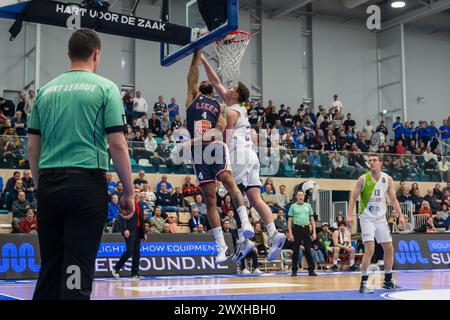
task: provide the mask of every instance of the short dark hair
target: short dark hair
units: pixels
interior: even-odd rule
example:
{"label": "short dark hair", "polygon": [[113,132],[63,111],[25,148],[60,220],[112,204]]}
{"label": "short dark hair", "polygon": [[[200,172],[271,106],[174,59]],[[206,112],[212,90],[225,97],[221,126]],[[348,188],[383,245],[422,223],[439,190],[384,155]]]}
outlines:
{"label": "short dark hair", "polygon": [[87,60],[92,54],[96,49],[101,50],[101,41],[99,37],[95,31],[86,28],[82,28],[77,30],[73,32],[71,36],[68,44],[69,56],[71,60]]}
{"label": "short dark hair", "polygon": [[343,221],[342,221],[338,223],[338,227],[340,227],[342,225],[346,226],[346,223]]}
{"label": "short dark hair", "polygon": [[214,89],[211,83],[210,83],[206,81],[202,81],[200,84],[199,89],[200,93],[204,95],[210,95],[214,94]]}
{"label": "short dark hair", "polygon": [[380,160],[378,161],[382,161],[382,158],[380,154],[378,153],[371,153],[369,154],[369,158],[372,157],[376,157]]}
{"label": "short dark hair", "polygon": [[249,99],[250,95],[249,89],[243,83],[239,81],[237,90],[239,97],[238,96],[238,101],[241,103],[245,102]]}

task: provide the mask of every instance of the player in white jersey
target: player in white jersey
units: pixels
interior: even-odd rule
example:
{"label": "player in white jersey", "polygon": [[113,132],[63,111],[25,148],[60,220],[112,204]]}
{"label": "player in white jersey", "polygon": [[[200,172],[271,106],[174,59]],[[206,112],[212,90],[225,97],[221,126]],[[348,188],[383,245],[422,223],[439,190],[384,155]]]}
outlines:
{"label": "player in white jersey", "polygon": [[370,171],[359,178],[350,198],[347,219],[348,226],[351,227],[353,222],[352,213],[354,212],[356,201],[360,195],[360,207],[358,215],[360,220],[361,234],[365,249],[361,267],[362,277],[360,288],[360,293],[374,293],[368,287],[368,275],[367,271],[374,253],[374,239],[383,246],[384,256],[385,276],[383,286],[386,289],[402,289],[392,279],[392,269],[394,260],[394,249],[392,243],[392,239],[386,217],[387,207],[386,201],[388,197],[395,210],[399,213],[401,223],[405,226],[405,220],[395,193],[393,180],[392,177],[381,171],[382,163],[381,159],[379,155],[369,155]]}
{"label": "player in white jersey", "polygon": [[[278,232],[275,226],[271,209],[261,198],[260,168],[259,158],[253,148],[251,125],[248,120],[247,111],[241,104],[246,101],[239,101],[237,93],[244,87],[241,82],[227,89],[222,84],[219,78],[203,56],[200,59],[204,66],[207,75],[210,81],[227,105],[227,127],[225,139],[230,152],[230,159],[235,181],[241,189],[246,194],[251,206],[257,211],[266,227],[269,238],[269,244],[270,248],[266,259],[269,261],[275,260],[280,254],[286,240],[286,236]],[[254,247],[256,243],[244,238],[242,231],[246,224],[245,220],[249,218],[239,216],[242,227],[238,228],[239,238],[235,254],[232,260],[237,262],[244,258]]]}

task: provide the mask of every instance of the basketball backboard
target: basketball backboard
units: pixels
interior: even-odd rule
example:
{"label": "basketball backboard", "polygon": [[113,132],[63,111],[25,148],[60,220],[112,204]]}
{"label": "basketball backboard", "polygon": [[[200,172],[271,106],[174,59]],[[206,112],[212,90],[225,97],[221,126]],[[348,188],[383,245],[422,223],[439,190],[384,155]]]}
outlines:
{"label": "basketball backboard", "polygon": [[[161,43],[161,66],[169,66],[183,58],[227,35],[238,28],[238,0],[222,0],[223,5],[225,3],[227,15],[219,25],[210,30],[207,27],[207,23],[200,12],[199,6],[199,2],[207,3],[206,1],[196,0],[164,0],[162,6],[162,19],[167,18],[168,22],[189,27],[191,30],[191,42],[184,46]],[[216,0],[211,2],[221,2],[221,0]]]}

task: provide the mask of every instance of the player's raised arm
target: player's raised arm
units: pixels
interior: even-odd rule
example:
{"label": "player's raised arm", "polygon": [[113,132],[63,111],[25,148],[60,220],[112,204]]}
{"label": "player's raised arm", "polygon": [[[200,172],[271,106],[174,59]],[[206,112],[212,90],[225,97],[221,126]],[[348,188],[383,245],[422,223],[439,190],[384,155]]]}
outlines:
{"label": "player's raised arm", "polygon": [[353,215],[352,217],[356,204],[356,202],[361,192],[362,188],[364,184],[364,178],[362,175],[358,180],[356,185],[352,192],[350,197],[347,215],[346,220],[348,227],[351,228],[353,221]]}
{"label": "player's raised arm", "polygon": [[198,65],[200,60],[200,56],[202,55],[200,51],[197,51],[193,56],[190,68],[189,69],[187,80],[188,87],[186,103],[186,107],[188,108],[192,103],[199,93],[198,85],[199,81],[199,67]]}
{"label": "player's raised arm", "polygon": [[395,193],[394,184],[392,177],[389,177],[388,182],[388,191],[387,191],[390,202],[395,210],[399,213],[399,222],[403,225],[404,229],[405,230],[407,226],[399,203]]}
{"label": "player's raised arm", "polygon": [[222,84],[219,77],[217,75],[206,59],[203,55],[201,55],[200,60],[203,64],[205,69],[205,71],[209,80],[217,92],[219,93],[223,100],[225,100],[225,97],[227,90]]}

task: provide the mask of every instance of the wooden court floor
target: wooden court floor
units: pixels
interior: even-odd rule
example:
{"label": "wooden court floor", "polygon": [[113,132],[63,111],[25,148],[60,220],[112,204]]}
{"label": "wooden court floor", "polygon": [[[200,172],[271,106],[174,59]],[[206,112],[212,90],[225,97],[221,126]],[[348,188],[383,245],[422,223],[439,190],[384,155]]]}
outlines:
{"label": "wooden court floor", "polygon": [[[354,300],[361,299],[396,298],[396,295],[386,297],[391,293],[381,289],[381,284],[383,280],[383,273],[379,272],[371,275],[370,286],[376,290],[376,295],[362,295],[357,292],[360,280],[360,273],[319,273],[319,277],[309,277],[304,274],[300,274],[296,277],[292,277],[287,273],[255,275],[201,276],[169,277],[150,277],[140,281],[132,281],[127,278],[119,279],[95,279],[92,298],[96,300],[149,299],[230,299],[333,299],[337,300],[344,299]],[[440,271],[421,271],[395,272],[394,279],[405,289],[400,292],[400,299],[428,299],[442,298],[450,300],[450,270]],[[1,281],[0,286],[0,296],[18,299],[31,299],[36,281]]]}

